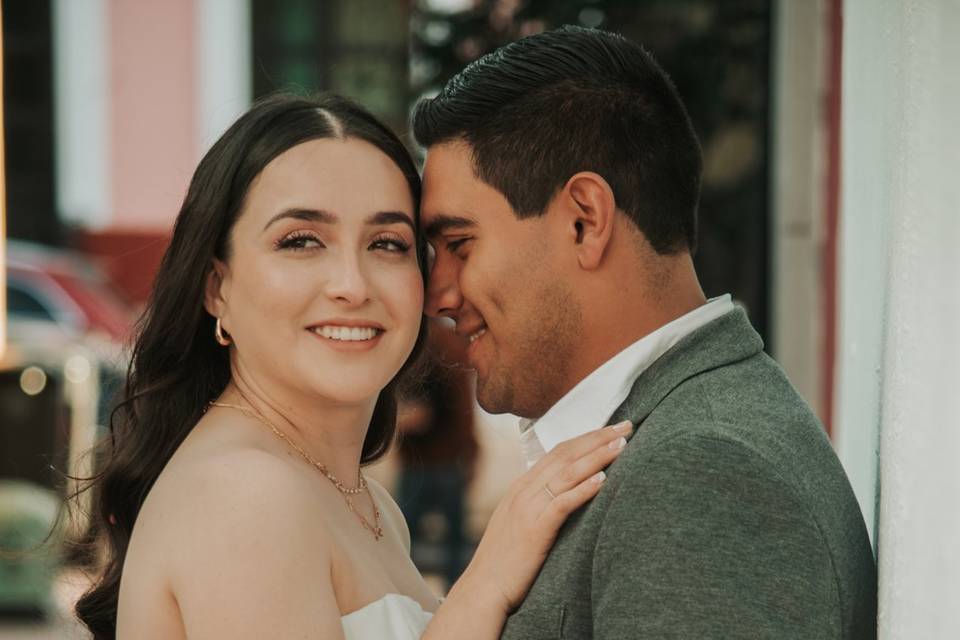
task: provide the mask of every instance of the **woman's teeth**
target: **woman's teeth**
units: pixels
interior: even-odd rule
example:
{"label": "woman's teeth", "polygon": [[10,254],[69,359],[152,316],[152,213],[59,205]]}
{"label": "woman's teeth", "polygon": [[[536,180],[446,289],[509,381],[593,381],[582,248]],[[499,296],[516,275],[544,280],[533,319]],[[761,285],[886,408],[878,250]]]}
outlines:
{"label": "woman's teeth", "polygon": [[313,328],[310,330],[325,338],[341,341],[360,341],[371,340],[379,334],[380,330],[370,327],[349,327],[324,326]]}
{"label": "woman's teeth", "polygon": [[472,343],[486,333],[486,328],[484,328],[480,330],[471,335],[470,335],[468,339],[470,343]]}

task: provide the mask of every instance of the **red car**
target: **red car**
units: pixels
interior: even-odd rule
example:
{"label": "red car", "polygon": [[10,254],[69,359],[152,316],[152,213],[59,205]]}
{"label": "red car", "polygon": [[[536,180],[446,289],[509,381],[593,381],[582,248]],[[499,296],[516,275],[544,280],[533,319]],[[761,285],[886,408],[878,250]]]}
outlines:
{"label": "red car", "polygon": [[97,335],[115,343],[124,342],[128,336],[135,318],[133,310],[110,286],[105,276],[92,262],[80,255],[71,252],[18,241],[8,241],[6,256],[7,278],[7,308],[10,321],[23,320],[53,322],[67,335]]}

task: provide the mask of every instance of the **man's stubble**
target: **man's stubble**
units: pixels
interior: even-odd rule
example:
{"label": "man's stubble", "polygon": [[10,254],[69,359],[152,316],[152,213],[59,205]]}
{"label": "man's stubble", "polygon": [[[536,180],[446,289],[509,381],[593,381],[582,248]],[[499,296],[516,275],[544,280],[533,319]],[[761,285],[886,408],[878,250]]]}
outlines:
{"label": "man's stubble", "polygon": [[497,355],[486,374],[479,377],[477,395],[479,404],[489,413],[509,413],[528,418],[539,418],[571,388],[570,373],[580,341],[582,314],[579,303],[568,285],[562,282],[551,282],[540,287],[534,299],[530,300],[522,319],[507,338],[508,344],[498,345]]}

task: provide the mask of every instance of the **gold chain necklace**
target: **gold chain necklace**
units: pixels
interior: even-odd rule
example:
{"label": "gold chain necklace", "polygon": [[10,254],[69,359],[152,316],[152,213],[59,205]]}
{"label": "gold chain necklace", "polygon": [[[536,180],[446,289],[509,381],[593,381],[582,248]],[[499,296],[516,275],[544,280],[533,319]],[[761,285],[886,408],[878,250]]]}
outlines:
{"label": "gold chain necklace", "polygon": [[[303,459],[316,468],[334,485],[341,494],[349,509],[360,521],[361,525],[372,533],[378,542],[384,535],[380,520],[381,515],[363,474],[358,469],[358,486],[354,488],[348,488],[321,463],[310,455],[252,406],[248,408],[241,405],[223,403],[214,401],[208,405],[235,409],[259,421],[269,428],[273,433],[283,440],[300,454]],[[374,524],[370,523],[365,516],[358,511],[349,496],[359,494],[363,492],[368,492],[374,514]]]}

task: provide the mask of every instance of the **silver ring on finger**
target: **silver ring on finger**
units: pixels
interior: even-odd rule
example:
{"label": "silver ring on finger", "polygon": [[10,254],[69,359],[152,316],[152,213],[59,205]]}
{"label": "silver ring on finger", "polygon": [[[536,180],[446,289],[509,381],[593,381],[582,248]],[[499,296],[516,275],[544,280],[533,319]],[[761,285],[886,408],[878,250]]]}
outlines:
{"label": "silver ring on finger", "polygon": [[558,497],[550,490],[549,485],[545,483],[543,486],[543,490],[547,493],[551,500],[554,500]]}

